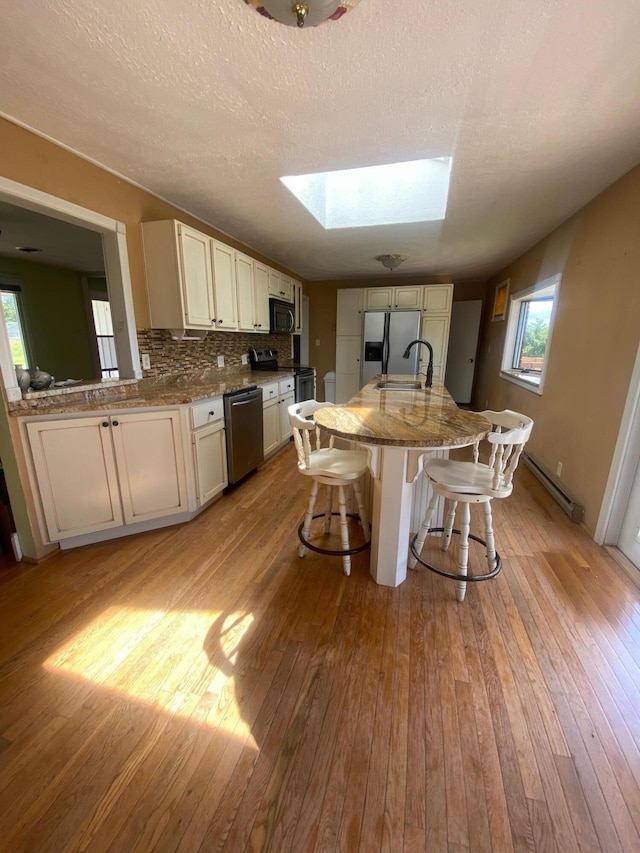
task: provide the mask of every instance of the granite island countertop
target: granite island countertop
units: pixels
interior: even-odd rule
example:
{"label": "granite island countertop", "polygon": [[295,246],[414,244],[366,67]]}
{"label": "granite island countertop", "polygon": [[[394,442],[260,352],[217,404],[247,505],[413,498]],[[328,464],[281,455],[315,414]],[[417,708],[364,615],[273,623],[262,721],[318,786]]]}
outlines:
{"label": "granite island countertop", "polygon": [[[374,386],[381,377],[377,376],[359,391],[347,404],[322,408],[315,413],[314,418],[317,423],[335,436],[365,444],[413,447],[451,447],[468,445],[481,438],[490,428],[489,422],[479,414],[458,408],[441,381],[434,379],[432,388],[422,388],[416,391],[379,390]],[[385,378],[394,381],[414,380],[420,377],[394,375]]]}
{"label": "granite island countertop", "polygon": [[183,405],[219,396],[227,392],[283,379],[290,375],[285,370],[273,371],[249,371],[225,374],[208,372],[196,375],[184,374],[137,380],[113,380],[102,383],[91,383],[29,394],[24,399],[9,403],[9,410],[12,417],[86,413],[118,409]]}

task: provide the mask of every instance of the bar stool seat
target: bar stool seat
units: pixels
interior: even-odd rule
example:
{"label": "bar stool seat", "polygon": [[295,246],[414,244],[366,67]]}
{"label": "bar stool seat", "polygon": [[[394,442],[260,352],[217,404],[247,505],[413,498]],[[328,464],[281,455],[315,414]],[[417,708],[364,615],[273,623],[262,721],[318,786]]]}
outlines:
{"label": "bar stool seat", "polygon": [[[492,428],[485,437],[490,447],[488,463],[480,462],[480,441],[474,444],[474,462],[438,459],[430,459],[424,465],[424,475],[428,478],[432,493],[421,527],[412,541],[408,566],[413,569],[417,563],[442,576],[456,580],[456,596],[458,601],[464,601],[467,582],[487,580],[496,576],[503,564],[495,548],[491,506],[491,499],[509,497],[513,488],[513,477],[523,448],[531,433],[534,421],[525,415],[509,410],[501,412],[487,411],[479,413],[491,422]],[[458,573],[449,572],[432,565],[422,558],[421,554],[427,535],[442,532],[442,551],[448,550],[453,533],[459,536]],[[482,574],[468,575],[469,538],[486,547],[487,571]],[[484,540],[470,533],[470,503],[482,503],[484,512]],[[431,523],[439,496],[445,498],[449,505],[444,528],[431,528]],[[462,504],[460,529],[453,529],[458,503]]]}
{"label": "bar stool seat", "polygon": [[[303,475],[311,477],[313,482],[309,503],[305,516],[298,529],[300,558],[305,555],[307,548],[319,553],[342,557],[344,573],[349,576],[351,568],[351,556],[370,547],[370,529],[362,495],[361,480],[368,469],[368,456],[366,451],[335,449],[333,435],[328,447],[322,447],[320,431],[312,417],[317,410],[332,403],[309,400],[289,406],[288,411],[298,458],[298,469]],[[324,533],[329,534],[332,516],[340,516],[341,550],[323,548],[309,542],[312,520],[324,516]],[[349,539],[348,517],[359,517],[366,543],[352,549]],[[359,515],[355,516],[346,511],[346,488],[349,484],[353,487]],[[327,486],[327,501],[324,513],[313,515],[320,485]],[[333,512],[333,487],[338,488],[339,502],[339,512]]]}

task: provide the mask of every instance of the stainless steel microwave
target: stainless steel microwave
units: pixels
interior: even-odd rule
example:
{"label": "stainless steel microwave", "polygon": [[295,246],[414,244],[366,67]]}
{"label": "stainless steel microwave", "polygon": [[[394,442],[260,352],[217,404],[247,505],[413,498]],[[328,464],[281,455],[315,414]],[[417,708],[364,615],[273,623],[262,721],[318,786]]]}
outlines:
{"label": "stainless steel microwave", "polygon": [[288,334],[293,332],[295,325],[293,305],[283,301],[275,299],[269,299],[270,319],[270,333],[277,333]]}

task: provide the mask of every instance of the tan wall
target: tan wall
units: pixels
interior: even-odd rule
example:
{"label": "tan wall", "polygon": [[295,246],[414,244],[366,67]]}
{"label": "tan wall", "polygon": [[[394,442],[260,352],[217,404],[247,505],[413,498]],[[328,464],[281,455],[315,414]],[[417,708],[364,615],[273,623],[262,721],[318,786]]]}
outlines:
{"label": "tan wall", "polygon": [[[370,279],[352,279],[337,281],[317,281],[308,283],[307,289],[310,299],[310,310],[309,352],[311,365],[316,367],[319,381],[327,372],[335,369],[336,307],[338,289],[378,287],[391,285],[434,284],[451,282],[451,276],[410,276],[400,277],[393,274],[387,277],[378,277]],[[486,284],[482,282],[468,282],[454,285],[454,299],[484,299]]]}
{"label": "tan wall", "polygon": [[127,240],[136,324],[136,328],[147,328],[149,323],[145,291],[140,230],[140,222],[164,219],[178,219],[298,279],[296,273],[259,254],[173,206],[132,185],[99,167],[5,120],[0,118],[0,172],[2,176],[69,201],[125,223],[127,231]]}
{"label": "tan wall", "polygon": [[637,282],[640,268],[640,166],[597,197],[572,218],[492,279],[487,292],[490,303],[497,283],[508,277],[512,294],[554,274],[562,274],[555,325],[549,356],[546,380],[542,397],[498,377],[507,322],[493,322],[486,316],[481,341],[479,372],[474,401],[477,408],[514,409],[530,415],[536,423],[527,449],[548,468],[555,472],[558,461],[563,462],[562,483],[585,507],[585,523],[592,535],[595,531],[640,337],[640,288]]}

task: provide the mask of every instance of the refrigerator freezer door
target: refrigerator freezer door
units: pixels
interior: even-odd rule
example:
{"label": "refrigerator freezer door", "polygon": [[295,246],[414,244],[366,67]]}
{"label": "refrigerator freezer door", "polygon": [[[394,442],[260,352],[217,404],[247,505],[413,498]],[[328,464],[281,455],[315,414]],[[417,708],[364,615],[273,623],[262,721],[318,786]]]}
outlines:
{"label": "refrigerator freezer door", "polygon": [[361,362],[361,378],[360,387],[364,386],[376,375],[382,373],[382,359],[384,339],[384,333],[386,312],[365,311],[364,315]]}
{"label": "refrigerator freezer door", "polygon": [[412,341],[420,337],[421,317],[421,311],[397,311],[389,313],[389,356],[387,374],[416,374],[418,370],[420,350],[420,345],[413,346],[409,359],[403,359],[403,354],[408,344]]}

